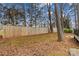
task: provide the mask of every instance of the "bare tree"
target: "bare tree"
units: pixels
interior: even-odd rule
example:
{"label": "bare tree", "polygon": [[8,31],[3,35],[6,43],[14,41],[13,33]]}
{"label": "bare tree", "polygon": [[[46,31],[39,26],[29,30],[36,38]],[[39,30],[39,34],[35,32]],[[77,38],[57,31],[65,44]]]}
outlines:
{"label": "bare tree", "polygon": [[77,4],[77,14],[78,26],[78,30],[79,28],[79,4]]}
{"label": "bare tree", "polygon": [[60,17],[62,29],[63,31],[64,27],[63,24],[64,26],[63,22],[64,24],[63,12],[63,3],[60,4],[60,9],[61,19]]}
{"label": "bare tree", "polygon": [[58,9],[58,4],[54,4],[55,8],[55,12],[56,20],[57,29],[58,37],[58,41],[59,41],[63,40],[63,36],[64,38],[63,33],[61,23],[60,18],[59,20]]}
{"label": "bare tree", "polygon": [[26,4],[24,2],[23,7],[23,16],[24,20],[23,25],[26,26]]}
{"label": "bare tree", "polygon": [[51,7],[50,3],[47,4],[48,8],[48,13],[50,25],[49,24],[50,28],[50,31],[53,32],[53,28],[51,16]]}

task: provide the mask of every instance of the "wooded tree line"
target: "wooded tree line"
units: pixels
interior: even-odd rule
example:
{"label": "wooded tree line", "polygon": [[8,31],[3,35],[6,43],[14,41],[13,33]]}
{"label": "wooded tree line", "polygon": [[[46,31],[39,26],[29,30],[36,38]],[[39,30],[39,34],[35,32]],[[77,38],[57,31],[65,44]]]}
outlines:
{"label": "wooded tree line", "polygon": [[66,4],[60,3],[61,4],[48,3],[44,4],[40,3],[36,3],[22,4],[24,3],[20,4],[14,3],[12,4],[8,4],[10,5],[4,4],[0,4],[0,18],[1,24],[5,24],[4,25],[8,24],[15,25],[15,26],[22,23],[23,26],[36,27],[48,27],[50,30],[50,32],[53,32],[53,28],[55,25],[56,24],[57,29],[59,38],[61,39],[59,40],[62,40],[64,36],[63,37],[64,32],[64,28],[71,28],[71,22],[73,17],[75,22],[75,26],[76,28],[78,23],[79,25],[79,20],[77,19],[79,19],[78,15],[79,17],[79,12],[78,10],[79,4],[72,4],[64,3]]}
{"label": "wooded tree line", "polygon": [[[23,21],[23,25],[26,26],[25,11],[23,8],[25,7],[21,8],[16,8],[16,5],[18,4],[12,4],[11,7],[7,5],[1,4],[0,5],[1,5],[0,12],[2,13],[0,13],[2,21],[0,22],[5,25],[7,24],[16,25],[20,22],[18,21]],[[24,19],[22,20],[17,20],[20,18]]]}

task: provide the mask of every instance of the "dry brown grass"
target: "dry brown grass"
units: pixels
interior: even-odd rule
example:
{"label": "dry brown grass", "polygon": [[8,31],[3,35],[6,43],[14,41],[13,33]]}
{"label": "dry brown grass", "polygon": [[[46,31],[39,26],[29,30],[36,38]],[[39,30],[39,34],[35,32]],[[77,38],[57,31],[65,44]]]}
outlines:
{"label": "dry brown grass", "polygon": [[[16,55],[22,55],[20,56],[25,55],[31,55],[29,56],[34,55],[38,56],[36,55],[42,56],[40,55],[44,56],[42,55],[48,56],[48,55],[52,56],[53,55],[54,56],[69,55],[69,48],[79,48],[79,43],[77,41],[70,37],[64,37],[64,40],[60,42],[57,41],[57,34],[55,33],[50,33],[48,34],[43,34],[39,35],[27,36],[20,37],[9,39],[0,41],[0,55],[13,55],[11,56]],[[73,34],[68,33],[66,34],[65,32],[65,36],[71,35]]]}

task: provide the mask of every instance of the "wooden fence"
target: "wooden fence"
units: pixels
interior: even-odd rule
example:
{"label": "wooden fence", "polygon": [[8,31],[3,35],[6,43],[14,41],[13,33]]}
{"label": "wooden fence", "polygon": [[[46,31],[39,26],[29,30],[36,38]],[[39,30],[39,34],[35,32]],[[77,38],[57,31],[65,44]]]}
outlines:
{"label": "wooden fence", "polygon": [[2,36],[4,38],[16,37],[21,36],[34,35],[39,34],[48,33],[48,28],[41,28],[29,27],[16,26],[7,25],[9,26],[5,25],[7,26],[2,26],[2,29],[0,31],[1,32],[0,36]]}

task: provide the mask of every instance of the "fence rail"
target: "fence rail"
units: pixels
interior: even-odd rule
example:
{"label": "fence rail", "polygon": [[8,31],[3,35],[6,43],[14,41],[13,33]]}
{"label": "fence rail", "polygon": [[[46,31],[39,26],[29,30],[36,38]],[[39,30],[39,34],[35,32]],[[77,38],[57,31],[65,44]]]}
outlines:
{"label": "fence rail", "polygon": [[16,37],[21,36],[33,35],[38,34],[48,33],[48,28],[41,28],[29,27],[16,26],[12,26],[10,25],[8,26],[6,25],[1,27],[3,28],[0,30],[0,36],[2,36],[4,38]]}

